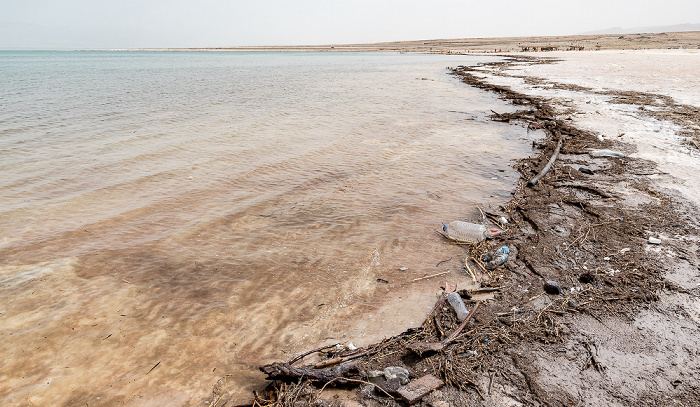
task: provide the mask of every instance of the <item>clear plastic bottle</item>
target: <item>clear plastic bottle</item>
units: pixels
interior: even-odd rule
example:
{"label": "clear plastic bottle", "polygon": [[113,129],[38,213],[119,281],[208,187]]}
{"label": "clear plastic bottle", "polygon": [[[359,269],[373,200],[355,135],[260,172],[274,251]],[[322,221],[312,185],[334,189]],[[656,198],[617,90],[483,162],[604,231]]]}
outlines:
{"label": "clear plastic bottle", "polygon": [[503,265],[507,261],[509,253],[509,248],[506,246],[501,246],[495,253],[491,260],[486,264],[486,268],[492,270]]}
{"label": "clear plastic bottle", "polygon": [[460,221],[454,221],[446,225],[443,222],[443,230],[448,238],[458,242],[471,243],[478,243],[486,239],[500,234],[502,231],[497,228],[492,228],[490,229],[483,225]]}
{"label": "clear plastic bottle", "polygon": [[447,299],[449,303],[454,309],[457,315],[458,321],[464,321],[468,314],[466,307],[460,295],[455,292],[453,292],[448,295]]}

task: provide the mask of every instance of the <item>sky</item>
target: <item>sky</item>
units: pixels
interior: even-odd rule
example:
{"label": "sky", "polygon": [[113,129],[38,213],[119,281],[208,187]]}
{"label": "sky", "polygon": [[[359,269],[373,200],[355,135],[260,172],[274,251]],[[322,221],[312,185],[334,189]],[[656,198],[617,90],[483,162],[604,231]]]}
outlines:
{"label": "sky", "polygon": [[223,0],[0,0],[0,49],[99,49],[246,46],[269,45],[321,45],[449,38],[493,37],[575,34],[615,27],[627,28],[661,26],[700,22],[700,0],[482,0]]}

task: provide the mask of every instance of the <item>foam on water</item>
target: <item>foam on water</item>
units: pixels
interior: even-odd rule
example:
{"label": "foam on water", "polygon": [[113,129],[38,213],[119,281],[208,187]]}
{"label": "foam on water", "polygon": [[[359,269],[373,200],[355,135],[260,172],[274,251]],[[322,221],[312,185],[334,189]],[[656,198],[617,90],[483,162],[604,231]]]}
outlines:
{"label": "foam on water", "polygon": [[0,52],[0,93],[3,97],[0,119],[0,274],[0,357],[0,400],[11,405],[26,399],[37,405],[90,403],[139,405],[166,400],[169,405],[203,401],[219,378],[231,373],[242,398],[263,379],[254,367],[326,343],[349,341],[359,345],[419,324],[433,303],[437,282],[410,283],[413,278],[438,271],[436,263],[453,257],[451,280],[462,283],[458,247],[446,245],[432,232],[444,221],[466,218],[477,204],[505,202],[517,178],[510,161],[531,151],[521,128],[487,121],[490,110],[507,110],[498,100],[462,85],[446,74],[445,67],[478,62],[474,57],[383,54],[171,52]]}

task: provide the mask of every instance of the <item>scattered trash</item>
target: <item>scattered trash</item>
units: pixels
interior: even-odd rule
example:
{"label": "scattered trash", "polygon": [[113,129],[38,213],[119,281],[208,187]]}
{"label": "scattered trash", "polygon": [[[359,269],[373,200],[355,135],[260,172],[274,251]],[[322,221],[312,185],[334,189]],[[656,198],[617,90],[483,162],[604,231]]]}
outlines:
{"label": "scattered trash", "polygon": [[649,237],[648,242],[651,244],[661,244],[661,240],[657,238],[651,237]]}
{"label": "scattered trash", "polygon": [[508,220],[505,216],[501,216],[500,218],[500,222],[503,224],[508,224]]}
{"label": "scattered trash", "polygon": [[620,253],[623,254],[630,251],[632,249],[628,248],[624,248],[620,250]]}
{"label": "scattered trash", "polygon": [[589,154],[593,157],[606,157],[621,158],[625,158],[626,156],[625,154],[617,151],[609,150],[592,150]]}
{"label": "scattered trash", "polygon": [[477,351],[472,350],[468,350],[463,353],[469,356],[476,356],[478,355]]}
{"label": "scattered trash", "polygon": [[403,367],[397,366],[391,366],[386,368],[385,368],[383,372],[384,376],[387,380],[395,379],[399,379],[401,384],[404,385],[409,383],[409,371]]}
{"label": "scattered trash", "polygon": [[590,175],[594,175],[594,171],[588,168],[584,167],[580,167],[579,170],[582,173]]}
{"label": "scattered trash", "polygon": [[609,261],[612,259],[609,257],[604,257],[603,260],[605,261]]}
{"label": "scattered trash", "polygon": [[546,282],[545,281],[544,288],[543,286],[545,292],[549,294],[556,295],[557,295],[561,294],[562,290],[560,285],[556,282],[551,280]]}
{"label": "scattered trash", "polygon": [[405,267],[401,267],[397,270],[401,271],[405,271],[409,269],[408,268],[404,266]]}
{"label": "scattered trash", "polygon": [[468,314],[466,307],[461,297],[457,292],[453,292],[448,295],[447,299],[450,305],[452,306],[456,313],[459,321],[464,321]]}
{"label": "scattered trash", "polygon": [[509,248],[506,246],[501,246],[495,253],[493,257],[485,266],[487,269],[492,270],[503,265],[507,261],[509,253]]}
{"label": "scattered trash", "polygon": [[357,348],[352,342],[348,342],[347,347],[348,349],[352,351],[357,350]]}
{"label": "scattered trash", "polygon": [[381,278],[377,278],[377,282],[387,284],[390,282],[386,280]]}
{"label": "scattered trash", "polygon": [[443,230],[448,238],[457,242],[472,243],[478,243],[487,239],[502,233],[501,229],[495,228],[490,229],[483,225],[460,221],[454,221],[447,225],[443,224]]}

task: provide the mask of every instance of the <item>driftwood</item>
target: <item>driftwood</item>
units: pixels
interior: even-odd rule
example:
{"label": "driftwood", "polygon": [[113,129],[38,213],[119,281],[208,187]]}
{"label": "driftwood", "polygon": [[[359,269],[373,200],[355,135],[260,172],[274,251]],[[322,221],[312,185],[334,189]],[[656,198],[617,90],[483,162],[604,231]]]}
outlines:
{"label": "driftwood", "polygon": [[530,180],[527,185],[531,187],[537,184],[541,178],[545,176],[548,172],[554,163],[558,156],[562,146],[563,142],[563,135],[559,132],[559,139],[557,145],[553,154],[546,166],[541,170],[539,174]]}
{"label": "driftwood", "polygon": [[437,352],[443,349],[450,344],[457,338],[477,309],[481,302],[482,301],[477,301],[473,308],[463,322],[458,326],[456,330],[441,342],[434,343],[420,342],[408,345],[408,348],[420,355],[427,352]]}
{"label": "driftwood", "polygon": [[287,363],[278,363],[280,362],[261,366],[260,370],[267,375],[267,380],[279,380],[287,382],[293,382],[302,379],[307,379],[315,382],[326,383],[333,381],[339,384],[347,384],[350,380],[342,380],[346,378],[356,380],[360,379],[360,373],[356,365],[352,364],[340,365],[335,367],[323,369],[316,369],[312,367],[294,367]]}

